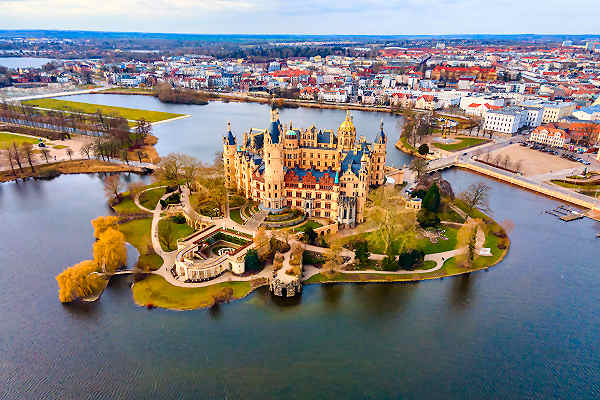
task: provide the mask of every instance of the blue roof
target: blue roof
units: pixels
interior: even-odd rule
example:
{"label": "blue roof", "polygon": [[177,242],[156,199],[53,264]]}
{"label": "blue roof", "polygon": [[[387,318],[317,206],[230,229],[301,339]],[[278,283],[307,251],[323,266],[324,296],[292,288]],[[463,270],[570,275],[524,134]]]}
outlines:
{"label": "blue roof", "polygon": [[330,169],[324,171],[320,171],[316,169],[312,168],[308,169],[303,169],[295,167],[291,169],[299,178],[301,182],[303,178],[306,175],[310,172],[316,179],[318,183],[319,179],[328,173],[329,177],[333,178],[337,177],[337,172]]}
{"label": "blue roof", "polygon": [[236,140],[231,131],[230,129],[227,134],[227,141],[229,145],[234,145],[236,144]]}
{"label": "blue roof", "polygon": [[[255,135],[254,138],[255,147],[258,149],[262,148],[263,147],[264,139],[264,135],[262,134],[258,134],[260,135]],[[252,139],[248,138],[246,144],[247,147],[249,147]]]}
{"label": "blue roof", "polygon": [[575,111],[581,111],[590,114],[592,114],[596,112],[600,112],[600,106],[588,106],[590,107],[585,107]]}
{"label": "blue roof", "polygon": [[277,121],[272,121],[270,125],[268,130],[271,136],[271,142],[275,144],[279,143],[280,129],[281,124],[279,120],[275,120]]}
{"label": "blue roof", "polygon": [[382,123],[380,131],[377,135],[374,141],[376,143],[385,144],[386,142],[386,136],[383,129],[383,123]]}
{"label": "blue roof", "polygon": [[350,169],[354,174],[358,176],[361,166],[361,160],[363,153],[368,153],[368,149],[366,148],[367,144],[363,143],[362,149],[357,152],[352,151],[348,152],[342,162],[341,166],[341,170],[342,174],[346,171]]}
{"label": "blue roof", "polygon": [[317,143],[329,143],[331,138],[331,132],[319,132],[317,135]]}

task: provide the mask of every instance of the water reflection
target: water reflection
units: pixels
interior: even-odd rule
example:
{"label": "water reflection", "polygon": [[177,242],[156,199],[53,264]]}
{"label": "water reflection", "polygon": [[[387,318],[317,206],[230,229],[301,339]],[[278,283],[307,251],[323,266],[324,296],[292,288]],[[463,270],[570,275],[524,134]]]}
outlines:
{"label": "water reflection", "polygon": [[395,283],[391,284],[387,283],[351,284],[351,291],[353,296],[357,301],[363,316],[367,318],[379,318],[386,319],[404,311],[410,304],[413,296],[419,286],[419,282],[408,282],[406,283]]}
{"label": "water reflection", "polygon": [[345,285],[341,284],[325,284],[321,286],[321,296],[325,306],[329,310],[333,310],[337,308],[343,296]]}
{"label": "water reflection", "polygon": [[451,279],[452,283],[450,289],[449,303],[453,309],[461,311],[467,309],[473,302],[473,291],[475,276],[477,274],[468,273],[455,277]]}

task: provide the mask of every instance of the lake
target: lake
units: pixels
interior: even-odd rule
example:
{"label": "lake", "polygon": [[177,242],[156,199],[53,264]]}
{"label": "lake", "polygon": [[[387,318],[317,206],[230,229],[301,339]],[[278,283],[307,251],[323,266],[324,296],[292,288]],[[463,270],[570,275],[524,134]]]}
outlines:
{"label": "lake", "polygon": [[49,62],[56,61],[48,58],[24,57],[0,57],[0,66],[4,66],[10,69],[25,68],[37,68],[41,67]]}
{"label": "lake", "polygon": [[[276,300],[263,290],[217,309],[182,312],[138,307],[133,303],[128,278],[116,278],[97,304],[65,307],[58,302],[55,275],[67,266],[91,256],[92,228],[88,220],[108,213],[100,175],[69,175],[50,181],[0,184],[0,302],[3,306],[0,323],[0,378],[3,399],[48,398],[75,399],[154,398],[181,399],[212,398],[442,398],[597,398],[600,394],[600,270],[597,233],[600,225],[587,219],[564,224],[542,211],[561,203],[460,169],[443,172],[457,193],[472,183],[482,181],[492,186],[491,207],[496,220],[511,219],[515,224],[510,252],[502,263],[492,269],[460,277],[409,284],[375,284],[307,285],[297,300]],[[160,153],[187,152],[209,162],[217,150],[228,119],[238,136],[248,126],[264,128],[269,120],[267,106],[241,103],[212,103],[208,106],[162,105],[150,97],[106,95],[85,96],[73,100],[192,113],[193,117],[155,126]],[[332,110],[288,109],[281,111],[282,123],[292,119],[295,127],[315,123],[318,127],[337,128],[345,112]],[[354,112],[358,132],[372,139],[382,117],[390,137],[397,122],[391,115]],[[402,164],[409,158],[390,147],[392,162]],[[124,180],[136,180],[138,176],[123,176]]]}

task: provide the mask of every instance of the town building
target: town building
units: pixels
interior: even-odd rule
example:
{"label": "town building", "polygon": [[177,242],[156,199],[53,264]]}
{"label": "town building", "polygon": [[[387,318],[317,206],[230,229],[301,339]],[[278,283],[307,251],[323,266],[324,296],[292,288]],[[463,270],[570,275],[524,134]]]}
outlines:
{"label": "town building", "polygon": [[239,144],[229,125],[223,140],[224,147],[223,158],[226,186],[235,189],[248,198],[258,202],[261,209],[277,213],[287,208],[300,209],[309,216],[325,218],[344,226],[353,226],[364,221],[365,204],[370,188],[381,185],[385,182],[384,170],[386,158],[386,147],[387,139],[383,129],[383,121],[371,144],[364,136],[358,136],[349,112],[335,134],[332,130],[318,130],[314,125],[306,129],[294,128],[291,122],[285,126],[279,120],[278,112],[274,109],[271,113],[271,120],[267,129],[251,129],[243,134],[243,140]]}
{"label": "town building", "polygon": [[556,128],[553,124],[539,126],[533,130],[530,136],[530,140],[534,142],[539,143],[553,147],[564,148],[568,141],[568,137],[567,133],[563,130]]}
{"label": "town building", "polygon": [[516,107],[511,107],[498,110],[489,110],[485,115],[484,129],[502,133],[511,134],[515,133],[526,124],[527,118],[527,113],[524,109]]}

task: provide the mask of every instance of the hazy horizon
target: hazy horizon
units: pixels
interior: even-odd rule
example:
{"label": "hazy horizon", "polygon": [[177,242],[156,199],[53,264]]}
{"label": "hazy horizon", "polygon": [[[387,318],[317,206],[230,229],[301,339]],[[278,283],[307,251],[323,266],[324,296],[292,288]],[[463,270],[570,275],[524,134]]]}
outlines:
{"label": "hazy horizon", "polygon": [[532,0],[525,2],[506,0],[484,3],[474,0],[362,0],[350,2],[333,0],[325,4],[312,0],[302,2],[254,0],[223,0],[205,1],[183,0],[140,0],[126,1],[106,0],[92,7],[74,0],[0,0],[4,18],[2,30],[76,30],[118,32],[197,34],[225,34],[361,35],[497,35],[501,34],[580,35],[592,35],[597,26],[597,13],[591,12],[598,4],[591,0],[575,0],[567,4],[554,0]]}

